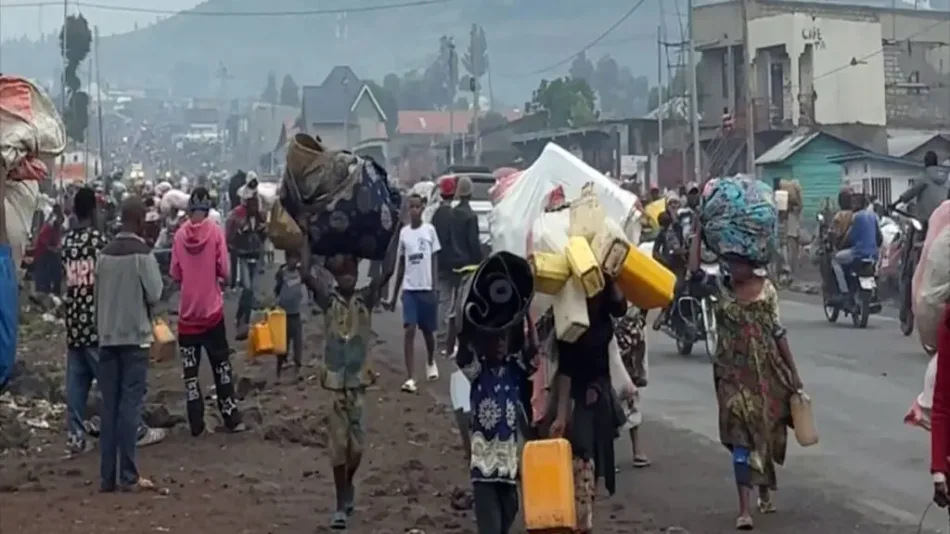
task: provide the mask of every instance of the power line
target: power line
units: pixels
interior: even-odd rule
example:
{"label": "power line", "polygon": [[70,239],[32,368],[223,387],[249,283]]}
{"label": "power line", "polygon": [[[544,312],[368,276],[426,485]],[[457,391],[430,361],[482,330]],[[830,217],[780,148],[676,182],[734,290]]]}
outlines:
{"label": "power line", "polygon": [[[412,0],[395,3],[366,6],[356,6],[345,8],[335,8],[283,11],[202,11],[194,9],[180,11],[122,6],[118,6],[93,2],[72,2],[77,7],[108,11],[137,13],[159,15],[211,16],[230,17],[274,17],[320,15],[365,12],[373,12],[406,8],[445,4],[458,0]],[[26,2],[2,5],[4,9],[27,8],[32,8],[61,5],[61,2],[48,1]]]}
{"label": "power line", "polygon": [[[857,65],[866,60],[877,55],[882,54],[885,50],[887,46],[883,46],[859,58],[854,56],[851,61],[833,69],[814,77],[812,81],[832,75]],[[894,40],[890,45],[895,45],[906,42],[910,43],[913,38],[925,33],[938,26],[950,22],[950,19],[942,19],[915,32],[903,39],[899,40]]]}
{"label": "power line", "polygon": [[639,0],[635,5],[597,37],[582,48],[569,56],[557,62],[536,70],[514,76],[505,76],[509,78],[523,78],[545,73],[558,68],[571,62],[574,58],[596,46],[628,19],[635,12],[645,3],[645,0]]}

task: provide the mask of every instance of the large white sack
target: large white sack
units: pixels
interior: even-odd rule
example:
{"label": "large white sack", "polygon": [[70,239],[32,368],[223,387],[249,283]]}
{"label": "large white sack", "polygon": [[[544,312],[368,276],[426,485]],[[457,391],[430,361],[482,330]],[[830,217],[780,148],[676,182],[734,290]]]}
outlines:
{"label": "large white sack", "polygon": [[6,183],[5,214],[5,221],[9,242],[13,255],[14,264],[18,269],[21,264],[26,250],[30,243],[30,231],[34,212],[39,206],[39,184],[35,181],[10,181]]}
{"label": "large white sack", "polygon": [[[261,209],[268,210],[274,205],[278,197],[278,193],[279,183],[259,183],[256,189],[257,196],[260,199]],[[238,194],[239,198],[245,198],[247,191],[247,186],[245,185],[238,188]]]}
{"label": "large white sack", "polygon": [[[590,183],[607,216],[612,218],[626,229],[628,224],[639,225],[640,213],[637,208],[637,196],[621,188],[611,180],[556,144],[549,143],[538,158],[509,188],[493,209],[491,226],[493,251],[504,250],[525,258],[528,245],[528,232],[544,209],[544,204],[549,193],[558,187],[562,187],[566,198],[571,199],[579,197],[584,184]],[[639,236],[639,230],[630,229],[627,233]]]}
{"label": "large white sack", "polygon": [[190,195],[179,189],[171,189],[162,196],[160,203],[160,211],[166,215],[174,213],[180,210],[186,210],[188,205]]}
{"label": "large white sack", "polygon": [[173,189],[173,185],[167,181],[163,181],[154,186],[154,191],[157,195],[161,196]]}

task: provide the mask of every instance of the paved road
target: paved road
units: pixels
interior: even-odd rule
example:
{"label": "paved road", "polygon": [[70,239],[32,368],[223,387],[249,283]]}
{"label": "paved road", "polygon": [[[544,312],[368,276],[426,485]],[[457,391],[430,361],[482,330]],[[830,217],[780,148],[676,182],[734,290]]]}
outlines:
{"label": "paved road", "polygon": [[[903,425],[903,417],[913,398],[920,392],[928,357],[920,350],[915,337],[902,337],[892,308],[872,317],[866,330],[856,330],[847,317],[829,325],[815,296],[787,293],[782,295],[782,313],[800,372],[813,399],[822,443],[809,449],[799,448],[792,437],[787,465],[779,474],[780,491],[777,497],[780,515],[757,519],[758,526],[773,534],[799,534],[806,532],[881,534],[915,533],[930,499],[929,458],[929,434]],[[618,493],[610,502],[631,503],[653,516],[657,527],[681,526],[693,533],[712,534],[734,532],[735,500],[728,454],[718,444],[717,413],[712,387],[711,368],[700,344],[690,358],[677,355],[673,342],[662,333],[650,332],[650,386],[644,390],[644,443],[655,465],[645,470],[624,469],[619,479]],[[398,315],[382,315],[375,321],[377,332],[391,343],[399,340]],[[927,513],[922,532],[950,532],[946,514],[934,508]],[[441,361],[443,380],[425,388],[448,403],[447,375],[455,367]],[[616,441],[619,466],[629,465],[632,459],[627,438]],[[424,355],[421,340],[417,340],[417,357]]]}
{"label": "paved road", "polygon": [[[805,296],[783,295],[782,314],[800,372],[815,402],[816,418],[821,434],[821,444],[807,450],[792,444],[787,468],[780,473],[780,485],[793,490],[782,494],[778,502],[799,501],[806,492],[812,498],[819,494],[862,513],[868,522],[906,525],[895,532],[914,532],[929,498],[929,434],[903,425],[902,419],[913,397],[920,391],[927,357],[918,347],[915,337],[903,338],[892,315],[873,316],[867,330],[854,330],[849,320],[829,325],[816,299]],[[718,442],[716,409],[712,391],[711,368],[700,346],[693,357],[677,356],[672,342],[665,335],[651,332],[650,385],[645,391],[645,412],[668,428],[683,432],[698,443]],[[948,523],[945,515],[933,509],[924,525],[947,532]],[[724,464],[728,462],[724,453],[709,449]],[[879,532],[870,523],[859,532]],[[797,506],[786,513],[794,515],[806,512]]]}

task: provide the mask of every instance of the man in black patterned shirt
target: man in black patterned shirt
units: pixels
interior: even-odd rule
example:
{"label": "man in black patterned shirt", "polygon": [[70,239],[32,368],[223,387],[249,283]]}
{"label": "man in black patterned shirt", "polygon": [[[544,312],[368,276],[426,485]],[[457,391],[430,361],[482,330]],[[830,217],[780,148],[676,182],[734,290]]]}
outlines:
{"label": "man in black patterned shirt", "polygon": [[63,259],[66,276],[66,291],[64,304],[67,344],[67,373],[66,377],[67,415],[67,447],[69,453],[80,453],[92,447],[86,441],[86,432],[84,427],[85,411],[90,388],[98,370],[98,338],[96,329],[95,284],[96,263],[99,254],[107,241],[94,224],[94,213],[97,205],[95,192],[86,186],[77,192],[74,199],[75,226],[70,228],[63,241]]}

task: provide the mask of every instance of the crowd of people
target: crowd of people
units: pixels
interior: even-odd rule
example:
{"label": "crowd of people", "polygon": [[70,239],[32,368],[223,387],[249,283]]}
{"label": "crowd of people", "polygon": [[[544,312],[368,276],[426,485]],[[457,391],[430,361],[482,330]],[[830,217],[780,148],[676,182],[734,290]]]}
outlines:
{"label": "crowd of people", "polygon": [[[320,353],[320,384],[333,395],[327,429],[336,500],[330,527],[344,530],[354,509],[356,476],[367,444],[363,417],[367,388],[375,382],[369,359],[375,310],[393,310],[400,298],[406,377],[401,390],[416,393],[415,337],[420,331],[426,348],[426,380],[439,378],[439,355],[459,368],[471,385],[471,410],[459,422],[471,478],[479,534],[508,533],[519,510],[520,446],[527,440],[561,436],[571,441],[578,533],[594,530],[593,501],[600,479],[611,494],[616,489],[614,443],[622,427],[630,428],[635,467],[649,467],[630,416],[639,409],[619,398],[610,381],[609,344],[616,338],[627,370],[638,387],[646,386],[644,313],[631,307],[607,274],[605,290],[587,302],[590,327],[576,342],[557,341],[558,368],[542,419],[533,418],[531,377],[551,335],[551,316],[531,317],[496,335],[465,336],[453,319],[467,271],[486,259],[471,204],[472,183],[463,176],[438,182],[439,204],[428,223],[423,215],[428,199],[410,193],[403,200],[405,220],[365,286],[358,285],[360,259],[344,255],[312,257],[308,247],[285,251],[283,263],[275,272],[273,295],[287,316],[288,353],[277,358],[278,379],[289,365],[299,374],[306,350]],[[205,352],[215,384],[217,407],[228,432],[246,430],[234,389],[228,319],[224,311],[224,292],[231,286],[241,291],[233,324],[238,339],[246,338],[263,264],[267,261],[266,215],[252,187],[243,187],[222,219],[217,189],[199,185],[189,191],[187,209],[170,217],[160,214],[148,190],[133,191],[116,203],[117,226],[103,225],[102,193],[89,186],[76,189],[50,216],[36,236],[34,274],[37,290],[62,296],[67,346],[67,449],[72,455],[89,451],[98,436],[101,464],[99,485],[102,491],[152,489],[155,485],[138,473],[135,448],[161,441],[165,434],[142,423],[142,412],[155,313],[167,282],[179,288],[177,335],[190,433],[197,438],[207,431],[198,369]],[[784,463],[792,396],[804,390],[779,312],[778,295],[762,261],[736,254],[720,255],[722,297],[716,302],[718,345],[713,363],[721,442],[730,452],[738,495],[737,530],[753,529],[753,508],[762,514],[775,513],[776,466]],[[704,213],[704,188],[692,183],[680,194],[667,194],[656,255],[680,275],[679,288],[709,282],[698,267]],[[840,265],[877,253],[880,237],[872,204],[864,196],[843,191],[831,226]],[[946,479],[950,372],[938,371],[933,410],[935,500],[950,505]],[[303,347],[304,310],[307,299],[323,318],[324,347]],[[682,199],[699,221],[692,236],[677,230],[674,218]],[[950,365],[950,319],[943,319],[937,351],[941,370]],[[97,423],[84,416],[93,381],[103,394],[103,414]],[[923,211],[936,189],[918,188],[911,199]],[[166,274],[154,253],[164,239],[171,251]],[[0,247],[0,271],[8,267],[7,248]]]}

